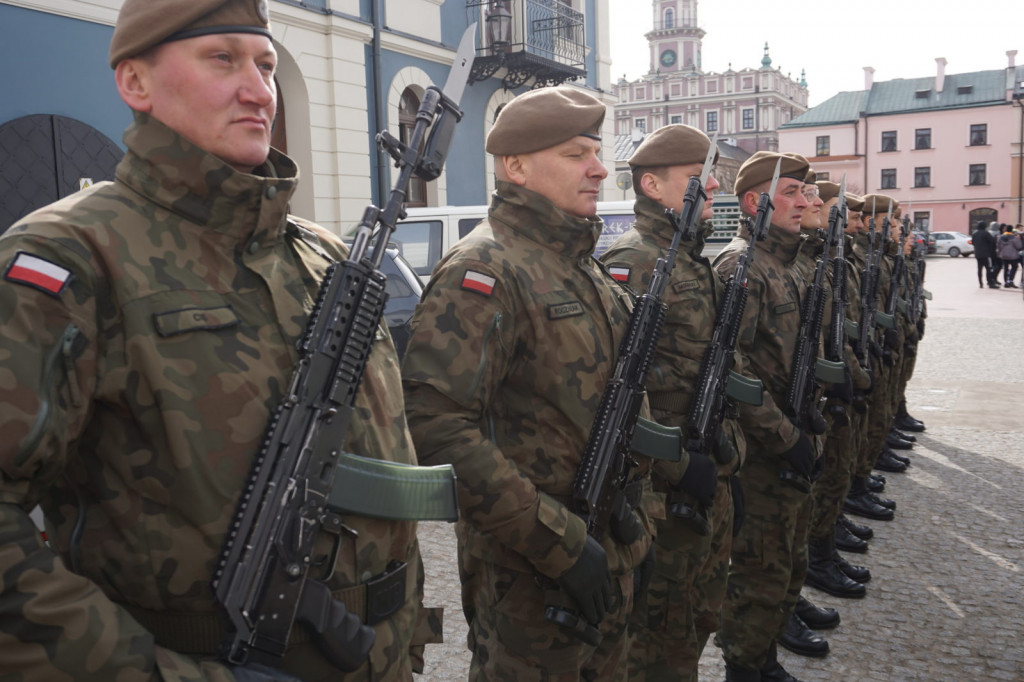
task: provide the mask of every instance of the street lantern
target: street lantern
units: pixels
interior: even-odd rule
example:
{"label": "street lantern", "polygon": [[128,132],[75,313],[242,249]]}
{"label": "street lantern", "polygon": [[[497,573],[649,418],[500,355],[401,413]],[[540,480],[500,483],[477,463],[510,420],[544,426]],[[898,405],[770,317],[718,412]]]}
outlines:
{"label": "street lantern", "polygon": [[485,18],[489,43],[495,53],[502,53],[506,51],[511,42],[512,15],[508,7],[508,0],[494,0],[486,13]]}

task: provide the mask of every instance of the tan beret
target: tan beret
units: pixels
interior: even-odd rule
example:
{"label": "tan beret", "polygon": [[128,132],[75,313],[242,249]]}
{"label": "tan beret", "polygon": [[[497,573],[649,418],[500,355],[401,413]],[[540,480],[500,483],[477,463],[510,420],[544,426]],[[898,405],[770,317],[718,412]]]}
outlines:
{"label": "tan beret", "polygon": [[815,184],[817,180],[817,174],[811,167],[808,171],[804,179],[805,184]]}
{"label": "tan beret", "polygon": [[863,197],[864,204],[863,211],[866,215],[871,215],[888,214],[891,203],[894,212],[899,203],[896,200],[888,196],[880,194],[868,194]]}
{"label": "tan beret", "polygon": [[839,192],[840,188],[839,184],[824,180],[816,182],[819,193],[819,198],[825,203],[839,196]]}
{"label": "tan beret", "polygon": [[[703,131],[687,125],[675,124],[660,128],[647,136],[628,161],[631,168],[635,169],[640,167],[649,168],[703,163],[706,159],[711,141]],[[720,154],[716,149],[715,159],[716,163]]]}
{"label": "tan beret", "polygon": [[485,148],[488,153],[499,156],[530,153],[560,144],[580,135],[601,140],[600,129],[606,114],[606,106],[599,100],[582,90],[570,87],[546,87],[517,96],[502,109],[486,139]]}
{"label": "tan beret", "polygon": [[217,33],[253,33],[271,37],[267,0],[125,0],[118,16],[109,50],[109,61],[112,69],[123,59],[136,56],[161,43]]}
{"label": "tan beret", "polygon": [[847,206],[850,211],[859,212],[863,211],[864,201],[862,197],[851,193],[847,193],[846,198]]}
{"label": "tan beret", "polygon": [[744,193],[759,185],[772,179],[777,162],[781,159],[780,177],[792,178],[804,182],[810,167],[806,158],[797,154],[783,154],[775,152],[759,151],[746,160],[739,168],[734,185],[734,191],[738,197],[742,197]]}

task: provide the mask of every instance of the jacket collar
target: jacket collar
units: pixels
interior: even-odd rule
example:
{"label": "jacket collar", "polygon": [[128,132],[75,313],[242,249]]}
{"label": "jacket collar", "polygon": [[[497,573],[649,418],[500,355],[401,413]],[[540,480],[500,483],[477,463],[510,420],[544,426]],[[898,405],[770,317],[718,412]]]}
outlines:
{"label": "jacket collar", "polygon": [[[675,227],[669,219],[665,212],[665,207],[656,201],[644,196],[638,196],[634,205],[634,212],[637,218],[635,225],[636,229],[643,234],[648,234],[655,238],[659,245],[665,248],[669,246],[674,235]],[[715,231],[711,221],[706,221],[699,226],[696,239],[692,242],[681,242],[680,249],[688,253],[692,256],[699,256],[703,250],[707,237]]]}
{"label": "jacket collar", "polygon": [[289,158],[272,148],[265,162],[250,173],[242,173],[215,156],[205,151],[148,114],[136,112],[134,122],[123,135],[128,151],[115,172],[118,180],[169,212],[201,226],[243,242],[254,236],[261,240],[280,238],[286,224],[288,202],[296,187],[299,175],[297,165]]}
{"label": "jacket collar", "polygon": [[571,258],[577,258],[592,255],[604,223],[598,217],[588,218],[578,218],[559,209],[547,198],[537,193],[512,183],[498,180],[489,211],[489,219],[504,225],[547,249]]}

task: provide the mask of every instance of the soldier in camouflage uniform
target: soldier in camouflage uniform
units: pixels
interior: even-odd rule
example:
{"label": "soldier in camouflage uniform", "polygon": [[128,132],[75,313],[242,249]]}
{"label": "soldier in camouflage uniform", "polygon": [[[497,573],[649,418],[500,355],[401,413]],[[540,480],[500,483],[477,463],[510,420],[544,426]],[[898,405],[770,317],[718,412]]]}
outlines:
{"label": "soldier in camouflage uniform", "polygon": [[[848,513],[871,519],[888,521],[894,519],[893,501],[877,496],[870,488],[869,477],[881,458],[888,470],[905,470],[905,465],[887,456],[893,454],[884,445],[892,420],[892,403],[889,390],[893,353],[891,348],[885,353],[884,343],[880,341],[869,348],[872,389],[866,396],[867,413],[864,420],[857,458],[849,492],[842,508]],[[862,273],[868,268],[867,255],[869,244],[869,220],[875,220],[875,249],[889,250],[893,240],[880,244],[882,223],[889,211],[890,204],[896,201],[885,195],[865,195],[864,200],[865,230],[854,239],[854,257]],[[883,311],[890,284],[892,262],[883,257],[879,265],[878,298],[875,309]],[[881,337],[876,321],[876,336]]]}
{"label": "soldier in camouflage uniform", "polygon": [[[468,645],[472,653],[470,680],[624,680],[626,676],[626,627],[633,600],[633,570],[648,554],[651,543],[649,516],[641,507],[630,513],[600,542],[588,535],[582,519],[568,509],[574,478],[630,315],[629,297],[591,256],[603,223],[596,216],[596,199],[606,170],[598,158],[605,105],[579,88],[561,87],[540,89],[517,97],[503,109],[487,138],[486,150],[495,156],[497,187],[486,219],[446,254],[434,271],[412,323],[413,332],[402,365],[408,417],[417,451],[424,463],[453,463],[458,478],[461,518],[457,526],[463,607],[469,626]],[[600,629],[600,645],[590,646],[544,616],[554,599]],[[648,459],[632,470],[631,490],[650,485]]]}
{"label": "soldier in camouflage uniform", "polygon": [[[760,193],[767,190],[777,162],[781,157],[781,174],[773,201],[776,207],[766,241],[756,243],[756,254],[748,275],[748,297],[738,344],[750,370],[765,386],[762,406],[740,406],[741,423],[748,444],[746,461],[739,475],[746,498],[744,523],[733,543],[729,576],[720,629],[716,637],[726,663],[726,679],[732,682],[791,679],[777,660],[776,640],[786,625],[799,596],[806,569],[806,543],[810,509],[809,488],[793,486],[787,479],[810,481],[816,452],[810,438],[792,423],[784,408],[806,282],[794,265],[804,237],[800,233],[800,219],[808,204],[801,191],[810,166],[803,157],[759,151],[740,167],[735,185],[741,209],[747,216],[755,216]],[[713,263],[722,278],[733,272],[737,258],[747,249],[749,231],[744,227]]]}
{"label": "soldier in camouflage uniform", "polygon": [[[252,0],[128,0],[122,8],[110,50],[120,93],[137,115],[124,137],[127,151],[113,182],[103,182],[24,217],[0,239],[0,326],[0,615],[0,658],[5,680],[54,682],[62,680],[176,681],[331,680],[407,680],[412,678],[417,627],[431,614],[419,607],[422,579],[415,524],[349,516],[330,587],[358,615],[365,606],[367,579],[407,563],[404,596],[393,615],[376,625],[376,641],[367,663],[348,676],[326,661],[303,627],[296,627],[282,667],[288,672],[222,665],[213,656],[224,634],[210,584],[226,532],[273,408],[278,404],[298,358],[296,348],[327,266],[344,256],[344,245],[322,228],[286,214],[299,172],[291,159],[268,147],[276,103],[273,75],[276,63],[265,3]],[[346,450],[411,465],[416,459],[404,417],[397,358],[385,327],[381,327],[361,387]],[[46,516],[47,545],[27,513],[38,503]],[[322,534],[318,553],[331,546],[330,535]]]}
{"label": "soldier in camouflage uniform", "polygon": [[[734,520],[731,480],[740,466],[746,443],[734,419],[728,418],[721,427],[730,444],[713,453],[714,462],[703,453],[690,453],[690,469],[696,475],[698,461],[705,467],[717,467],[717,485],[712,499],[703,500],[711,530],[703,535],[675,515],[656,523],[656,566],[645,599],[638,599],[631,619],[630,680],[696,681],[699,657],[711,633],[718,629],[719,610],[724,597]],[[668,310],[646,385],[654,419],[664,425],[686,428],[694,393],[700,381],[702,359],[712,334],[724,287],[702,252],[706,238],[712,231],[713,193],[719,184],[711,174],[705,187],[709,196],[701,216],[700,234],[694,241],[682,243],[663,298]],[[679,213],[690,177],[699,175],[711,141],[703,132],[688,126],[671,124],[649,135],[629,160],[637,195],[634,228],[616,240],[600,258],[615,278],[635,292],[646,291],[657,259],[664,256],[676,229],[664,212],[667,207]],[[673,465],[658,462],[652,477],[656,491],[669,497],[696,486]]]}

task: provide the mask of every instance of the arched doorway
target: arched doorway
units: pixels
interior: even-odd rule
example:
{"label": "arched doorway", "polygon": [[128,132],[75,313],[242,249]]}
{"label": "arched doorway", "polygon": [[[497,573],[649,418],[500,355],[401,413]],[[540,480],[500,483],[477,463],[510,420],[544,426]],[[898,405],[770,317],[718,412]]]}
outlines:
{"label": "arched doorway", "polygon": [[978,221],[984,221],[986,229],[992,221],[998,220],[998,213],[996,209],[990,208],[980,208],[969,211],[969,222],[967,232],[969,235],[975,231]]}
{"label": "arched doorway", "polygon": [[123,156],[123,150],[101,132],[78,120],[57,115],[37,114],[14,119],[0,126],[0,155],[5,160],[0,166],[0,234],[28,213],[80,190],[85,185],[113,179],[116,166]]}

